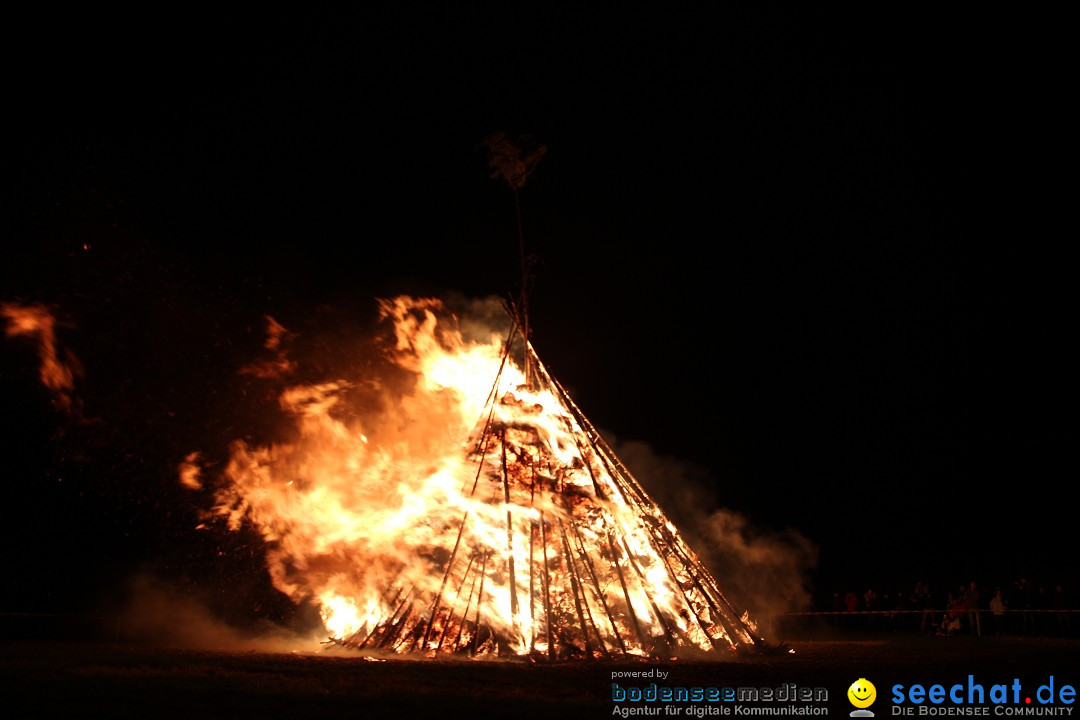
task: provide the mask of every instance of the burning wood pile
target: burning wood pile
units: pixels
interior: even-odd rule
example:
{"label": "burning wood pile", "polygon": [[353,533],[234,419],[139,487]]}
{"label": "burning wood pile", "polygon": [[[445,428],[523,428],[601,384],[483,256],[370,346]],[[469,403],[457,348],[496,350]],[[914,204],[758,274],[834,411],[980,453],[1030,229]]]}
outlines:
{"label": "burning wood pile", "polygon": [[[297,424],[297,441],[261,447],[235,442],[216,497],[215,514],[228,519],[232,529],[251,522],[267,541],[269,570],[276,587],[295,600],[317,603],[331,642],[360,651],[428,657],[528,658],[543,661],[630,656],[668,658],[764,647],[752,624],[728,603],[715,579],[541,361],[514,322],[510,330],[481,341],[467,340],[438,301],[400,298],[380,303],[383,318],[394,322],[393,361],[416,376],[413,387],[387,404],[394,417],[362,420],[345,410],[347,390],[356,380],[288,388],[280,400]],[[186,485],[199,486],[194,454],[181,472]]]}

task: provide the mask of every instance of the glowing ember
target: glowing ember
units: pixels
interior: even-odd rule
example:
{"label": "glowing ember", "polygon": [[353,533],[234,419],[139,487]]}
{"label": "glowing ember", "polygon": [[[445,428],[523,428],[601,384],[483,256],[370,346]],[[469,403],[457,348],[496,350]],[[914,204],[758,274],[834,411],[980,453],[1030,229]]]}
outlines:
{"label": "glowing ember", "polygon": [[[295,441],[264,446],[234,442],[213,511],[235,529],[250,521],[266,539],[268,567],[275,586],[294,600],[316,602],[332,640],[350,648],[418,655],[528,656],[549,659],[627,655],[666,657],[758,645],[752,625],[729,606],[713,578],[543,365],[515,328],[469,342],[438,300],[403,298],[380,302],[381,318],[394,324],[393,361],[416,380],[406,393],[385,391],[391,411],[364,427],[347,394],[361,379],[291,387],[280,396],[281,407],[295,420]],[[191,453],[180,467],[181,482],[194,490],[202,486],[198,453]]]}

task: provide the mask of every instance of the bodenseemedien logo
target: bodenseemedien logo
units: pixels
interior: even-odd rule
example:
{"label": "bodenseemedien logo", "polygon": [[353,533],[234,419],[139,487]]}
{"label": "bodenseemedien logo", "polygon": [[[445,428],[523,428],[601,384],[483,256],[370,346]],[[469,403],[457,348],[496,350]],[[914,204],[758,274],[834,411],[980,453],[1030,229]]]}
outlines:
{"label": "bodenseemedien logo", "polygon": [[850,713],[850,717],[874,717],[874,713],[868,709],[874,702],[876,698],[876,688],[871,682],[864,678],[860,678],[852,683],[847,692],[847,696],[852,705],[857,708]]}

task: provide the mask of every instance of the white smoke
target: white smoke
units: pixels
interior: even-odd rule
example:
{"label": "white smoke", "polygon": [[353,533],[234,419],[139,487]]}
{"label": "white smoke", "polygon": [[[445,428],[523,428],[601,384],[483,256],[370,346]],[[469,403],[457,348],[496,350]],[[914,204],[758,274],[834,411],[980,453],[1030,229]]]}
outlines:
{"label": "white smoke", "polygon": [[783,613],[807,610],[811,605],[810,574],[817,562],[818,547],[795,528],[772,529],[756,524],[745,514],[719,505],[715,479],[707,469],[689,462],[659,455],[645,442],[623,441],[608,436],[608,440],[618,456],[652,497],[715,576],[722,591],[737,609],[749,611],[752,620],[759,623],[759,632],[767,637],[769,620]]}
{"label": "white smoke", "polygon": [[139,574],[129,580],[120,604],[108,616],[113,627],[107,628],[119,642],[175,648],[236,651],[283,652],[314,652],[320,649],[321,636],[300,633],[266,622],[253,627],[242,628],[229,624],[210,608],[208,604],[177,583],[164,580],[153,575]]}

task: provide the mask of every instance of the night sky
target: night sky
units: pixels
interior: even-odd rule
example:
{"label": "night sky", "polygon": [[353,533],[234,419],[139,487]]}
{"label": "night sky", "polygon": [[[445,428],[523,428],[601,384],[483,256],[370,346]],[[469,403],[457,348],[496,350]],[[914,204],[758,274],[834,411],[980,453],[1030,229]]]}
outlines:
{"label": "night sky", "polygon": [[469,11],[401,2],[393,12],[367,4],[351,13],[44,14],[9,24],[4,52],[5,146],[0,302],[45,303],[61,318],[60,342],[82,362],[77,419],[50,404],[30,343],[0,341],[4,472],[3,611],[81,611],[95,607],[136,570],[174,576],[205,587],[224,577],[241,591],[261,581],[256,541],[192,533],[195,512],[174,473],[183,454],[235,433],[245,412],[237,370],[260,350],[265,313],[301,334],[369,324],[376,298],[399,293],[508,297],[520,283],[513,194],[489,173],[478,144],[491,132],[533,136],[548,149],[520,194],[526,243],[536,259],[530,308],[535,347],[593,422],[622,441],[641,441],[658,457],[692,467],[714,505],[744,513],[764,535],[794,529],[819,547],[818,566],[808,569],[815,595],[868,586],[1008,584],[1021,575],[1070,587],[1076,579],[1072,444],[1076,437],[1072,307],[1066,192],[1074,164],[1066,153],[1065,102],[1073,87],[1062,68],[1055,19],[798,9],[727,10],[704,3],[648,13],[609,3],[590,11],[539,5]]}

